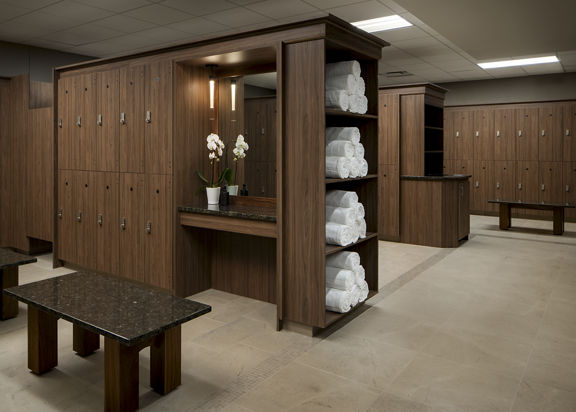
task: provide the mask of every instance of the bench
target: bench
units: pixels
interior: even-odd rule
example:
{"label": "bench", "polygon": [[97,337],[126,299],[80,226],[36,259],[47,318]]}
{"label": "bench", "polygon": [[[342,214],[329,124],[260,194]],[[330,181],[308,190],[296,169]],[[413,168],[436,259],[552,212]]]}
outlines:
{"label": "bench", "polygon": [[514,208],[553,211],[553,235],[561,235],[564,233],[565,211],[566,208],[574,208],[574,205],[567,204],[535,203],[515,201],[490,200],[487,202],[492,203],[499,204],[499,224],[501,230],[508,230],[511,226],[511,209]]}
{"label": "bench", "polygon": [[36,257],[29,256],[14,252],[8,249],[0,248],[0,320],[6,320],[17,316],[18,312],[18,304],[17,300],[5,296],[2,292],[4,289],[18,285],[18,278],[19,266],[24,264],[33,263],[37,261]]}

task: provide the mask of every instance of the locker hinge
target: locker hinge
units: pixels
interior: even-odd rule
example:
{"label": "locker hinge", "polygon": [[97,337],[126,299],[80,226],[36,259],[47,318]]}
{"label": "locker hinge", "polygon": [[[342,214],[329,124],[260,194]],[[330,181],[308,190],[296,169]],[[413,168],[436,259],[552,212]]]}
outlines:
{"label": "locker hinge", "polygon": [[61,207],[59,210],[58,208],[58,212],[57,215],[59,219],[62,219],[63,217],[63,210]]}
{"label": "locker hinge", "polygon": [[99,226],[102,226],[103,224],[103,216],[102,214],[98,214],[97,218],[97,222]]}
{"label": "locker hinge", "polygon": [[82,221],[82,213],[80,210],[77,215],[77,221],[80,222]]}
{"label": "locker hinge", "polygon": [[151,221],[147,221],[146,226],[146,231],[149,235],[151,232]]}
{"label": "locker hinge", "polygon": [[125,230],[126,228],[126,218],[122,218],[121,221],[121,225],[120,225],[122,230]]}
{"label": "locker hinge", "polygon": [[124,112],[123,111],[120,115],[120,122],[123,126],[124,125],[126,124],[126,117]]}
{"label": "locker hinge", "polygon": [[146,123],[151,123],[151,111],[147,111],[146,114]]}
{"label": "locker hinge", "polygon": [[97,124],[98,126],[102,126],[102,114],[98,114],[97,120]]}

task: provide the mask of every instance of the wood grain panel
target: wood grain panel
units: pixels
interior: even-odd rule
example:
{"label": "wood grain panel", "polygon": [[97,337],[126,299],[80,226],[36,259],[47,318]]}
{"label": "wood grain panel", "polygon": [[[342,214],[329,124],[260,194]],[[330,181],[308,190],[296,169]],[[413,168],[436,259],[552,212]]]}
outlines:
{"label": "wood grain panel", "polygon": [[[470,230],[470,202],[469,191],[470,193],[469,185],[470,185],[468,180],[463,181],[457,183],[458,191],[457,195],[458,197],[458,206],[457,210],[458,216],[458,235],[457,239],[461,240],[469,236]],[[449,242],[452,239],[448,239]]]}
{"label": "wood grain panel", "polygon": [[130,172],[143,173],[144,169],[145,149],[144,151],[145,131],[145,67],[143,66],[120,68],[120,99],[119,110],[120,108],[119,121],[122,113],[124,112],[125,122],[120,124],[119,159],[120,172]]}
{"label": "wood grain panel", "polygon": [[496,108],[494,111],[494,160],[516,160],[515,114],[513,109],[502,109]]}
{"label": "wood grain panel", "polygon": [[86,74],[81,77],[82,81],[80,93],[82,94],[81,108],[82,125],[79,129],[79,151],[78,168],[82,170],[96,170],[97,151],[98,149],[97,140],[97,116],[98,112],[97,105],[97,93],[98,91],[95,74]]}
{"label": "wood grain panel", "polygon": [[97,172],[94,173],[95,211],[95,218],[96,226],[95,234],[96,252],[95,269],[104,272],[114,274],[118,274],[119,250],[119,232],[120,232],[118,211],[119,205],[119,174],[112,172]]}
{"label": "wood grain panel", "polygon": [[58,337],[57,324],[58,318],[47,312],[39,309],[31,305],[28,305],[28,368],[34,373],[38,375],[48,371],[57,366],[58,362]]}
{"label": "wood grain panel", "polygon": [[76,242],[77,254],[75,263],[83,267],[92,268],[96,267],[96,253],[95,249],[96,243],[96,235],[97,219],[95,211],[95,177],[94,172],[82,171],[74,171],[74,178],[73,195],[75,199],[76,231]]}
{"label": "wood grain panel", "polygon": [[[143,221],[145,192],[144,183],[144,175],[140,174],[126,173],[120,173],[120,180],[119,203],[119,220],[118,224],[119,232],[119,266],[118,271],[120,275],[131,279],[145,282],[144,265],[144,246],[142,242]],[[121,226],[125,222],[124,228]]]}
{"label": "wood grain panel", "polygon": [[[10,81],[6,79],[0,79],[0,147],[3,147],[0,151],[0,199],[11,199],[12,188],[13,164],[11,131],[10,98]],[[12,218],[13,208],[3,205],[0,209],[0,246],[10,246],[12,235]]]}
{"label": "wood grain panel", "polygon": [[445,160],[452,160],[456,158],[456,140],[454,126],[456,112],[452,110],[444,110],[444,143],[443,147]]}
{"label": "wood grain panel", "polygon": [[[442,214],[443,200],[441,182],[419,181],[414,181],[400,180],[400,187],[401,206],[400,215],[400,242],[429,246],[437,246],[442,244]],[[426,204],[425,213],[423,213],[422,204]]]}
{"label": "wood grain panel", "polygon": [[379,192],[378,196],[379,200],[379,230],[378,228],[379,239],[383,240],[398,241],[400,236],[399,229],[400,220],[399,211],[400,206],[399,179],[398,165],[382,165],[379,167],[380,175]]}
{"label": "wood grain panel", "polygon": [[517,199],[524,202],[538,202],[539,196],[539,165],[537,161],[516,161],[517,167],[516,177],[517,181]]}
{"label": "wood grain panel", "polygon": [[74,189],[74,172],[67,170],[60,170],[58,173],[58,188],[57,211],[58,238],[57,236],[58,248],[57,246],[58,259],[68,262],[76,262],[77,258],[76,211],[76,205]]}
{"label": "wood grain panel", "polygon": [[67,153],[64,154],[68,156],[68,168],[74,170],[80,170],[84,166],[85,160],[81,145],[81,126],[78,125],[80,119],[80,124],[82,124],[81,119],[83,108],[83,75],[79,75],[71,78],[71,85],[69,101],[69,113],[70,129],[68,139],[69,143]]}
{"label": "wood grain panel", "polygon": [[474,152],[474,143],[472,130],[473,128],[473,111],[456,111],[454,117],[455,149],[456,159],[465,160],[472,160]]}
{"label": "wood grain panel", "polygon": [[516,165],[514,161],[494,161],[494,191],[496,200],[513,201],[517,200],[516,195]]}
{"label": "wood grain panel", "polygon": [[417,95],[402,95],[400,98],[400,147],[401,159],[400,171],[401,175],[410,175],[421,176],[425,175],[424,154],[424,146],[422,141],[424,134],[424,94]]}
{"label": "wood grain panel", "polygon": [[473,115],[474,117],[474,128],[473,126],[474,134],[473,138],[474,140],[474,160],[492,160],[494,157],[494,114],[493,110],[488,109],[486,110],[475,110]]}
{"label": "wood grain panel", "polygon": [[492,167],[494,162],[490,161],[474,161],[474,170],[472,178],[473,191],[474,191],[471,204],[471,210],[479,212],[488,211],[495,211],[494,205],[488,203],[488,200],[494,199],[494,175]]}
{"label": "wood grain panel", "polygon": [[146,93],[145,112],[140,115],[146,118],[146,112],[150,111],[150,121],[146,120],[145,125],[145,169],[147,173],[166,174],[172,174],[172,63],[168,60],[151,63],[146,66],[146,77],[145,81],[146,89]]}
{"label": "wood grain panel", "polygon": [[399,165],[399,127],[400,123],[399,112],[399,105],[400,99],[399,95],[395,94],[380,93],[379,98],[379,118],[378,123],[379,147],[378,154],[379,152],[378,165]]}
{"label": "wood grain panel", "polygon": [[74,78],[70,77],[58,80],[58,165],[59,169],[72,169],[72,143],[71,139],[74,128],[74,112],[72,106],[72,98],[74,83]]}
{"label": "wood grain panel", "polygon": [[516,140],[517,160],[522,161],[538,161],[538,108],[520,108],[515,110],[516,122]]}
{"label": "wood grain panel", "polygon": [[100,123],[97,122],[96,164],[95,169],[99,171],[119,171],[119,129],[120,125],[119,120],[119,70],[110,70],[96,73],[97,85],[97,113],[100,117]]}
{"label": "wood grain panel", "polygon": [[[576,161],[576,103],[572,102],[573,103],[567,103],[563,105],[563,133],[564,137],[563,150],[563,161],[568,162],[572,162]],[[571,213],[569,209],[567,213]]]}
{"label": "wood grain panel", "polygon": [[[563,162],[563,172],[564,194],[564,202],[572,205],[576,205],[576,162]],[[567,217],[572,218],[576,218],[576,209],[567,209],[566,211]]]}
{"label": "wood grain panel", "polygon": [[539,166],[540,182],[540,192],[539,201],[546,203],[563,203],[564,197],[563,172],[563,166],[561,162],[540,162]]}
{"label": "wood grain panel", "polygon": [[539,123],[538,146],[539,161],[552,161],[557,162],[563,160],[563,141],[564,143],[562,117],[563,113],[562,106],[557,104],[543,106],[539,108]]}
{"label": "wood grain panel", "polygon": [[184,213],[180,212],[180,224],[186,226],[202,228],[230,232],[257,236],[273,238],[277,237],[276,225],[274,222],[256,221],[246,219],[206,215],[191,213]]}

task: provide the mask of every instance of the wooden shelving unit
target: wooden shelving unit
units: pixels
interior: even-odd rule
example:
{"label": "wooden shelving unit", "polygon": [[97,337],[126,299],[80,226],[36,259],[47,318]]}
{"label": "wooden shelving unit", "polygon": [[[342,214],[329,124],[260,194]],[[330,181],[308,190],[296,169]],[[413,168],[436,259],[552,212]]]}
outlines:
{"label": "wooden shelving unit", "polygon": [[378,178],[378,174],[368,174],[367,176],[355,178],[340,179],[334,178],[326,178],[326,184],[329,185],[346,182],[357,181],[369,180]]}
{"label": "wooden shelving unit", "polygon": [[377,237],[378,234],[375,232],[367,232],[366,237],[358,240],[358,241],[350,245],[346,246],[330,245],[326,245],[326,256],[354,247],[375,237]]}
{"label": "wooden shelving unit", "polygon": [[[327,327],[346,317],[348,317],[355,312],[364,305],[365,301],[359,303],[350,309],[350,311],[346,313],[339,313],[330,311],[326,311],[326,327]],[[374,291],[370,291],[366,300],[370,299],[378,293]]]}

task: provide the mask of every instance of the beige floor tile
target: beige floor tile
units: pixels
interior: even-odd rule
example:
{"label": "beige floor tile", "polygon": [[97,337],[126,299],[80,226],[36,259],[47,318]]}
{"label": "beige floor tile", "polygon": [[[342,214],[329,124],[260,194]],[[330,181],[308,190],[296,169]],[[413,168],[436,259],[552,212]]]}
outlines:
{"label": "beige floor tile", "polygon": [[434,407],[417,402],[401,398],[397,396],[386,393],[382,393],[374,403],[368,410],[368,412],[438,412],[442,412],[442,409]]}
{"label": "beige floor tile", "polygon": [[511,412],[572,412],[576,411],[576,391],[568,391],[528,381],[523,381],[520,386],[520,389]]}
{"label": "beige floor tile", "polygon": [[567,301],[551,299],[548,304],[542,324],[542,333],[560,336],[567,338],[576,340],[576,302],[567,302]]}

